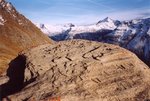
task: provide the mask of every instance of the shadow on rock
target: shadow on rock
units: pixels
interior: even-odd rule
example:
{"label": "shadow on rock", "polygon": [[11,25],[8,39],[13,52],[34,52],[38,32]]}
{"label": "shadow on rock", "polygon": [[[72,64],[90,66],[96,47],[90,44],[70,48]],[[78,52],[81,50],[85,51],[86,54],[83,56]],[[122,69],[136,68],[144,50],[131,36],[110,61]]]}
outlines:
{"label": "shadow on rock", "polygon": [[0,101],[5,97],[7,97],[7,96],[15,93],[19,91],[23,88],[24,78],[25,66],[26,62],[26,58],[23,56],[20,55],[17,57],[9,63],[9,68],[7,70],[7,76],[9,77],[9,81],[7,83],[0,85]]}

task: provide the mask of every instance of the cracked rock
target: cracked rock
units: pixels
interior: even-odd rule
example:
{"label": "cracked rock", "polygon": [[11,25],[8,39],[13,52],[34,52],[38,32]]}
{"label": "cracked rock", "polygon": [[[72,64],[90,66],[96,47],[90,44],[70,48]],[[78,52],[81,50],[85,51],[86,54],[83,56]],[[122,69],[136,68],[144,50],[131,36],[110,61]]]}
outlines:
{"label": "cracked rock", "polygon": [[6,97],[13,101],[33,101],[33,99],[36,101],[46,101],[49,99],[58,98],[62,101],[142,101],[150,99],[150,71],[148,67],[142,62],[132,53],[124,49],[117,46],[101,43],[89,41],[75,40],[69,41],[59,42],[53,45],[44,45],[22,52],[21,56],[22,55],[26,58],[24,74],[23,86],[21,90],[15,93],[9,94],[10,95],[5,94],[5,98]]}

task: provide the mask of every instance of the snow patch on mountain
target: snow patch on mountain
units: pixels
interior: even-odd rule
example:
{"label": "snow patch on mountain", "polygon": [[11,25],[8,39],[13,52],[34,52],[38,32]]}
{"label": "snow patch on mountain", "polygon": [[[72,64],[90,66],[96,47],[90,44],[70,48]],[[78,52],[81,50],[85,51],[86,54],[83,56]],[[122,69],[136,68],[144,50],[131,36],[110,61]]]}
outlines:
{"label": "snow patch on mountain", "polygon": [[[11,4],[12,3],[5,0],[0,0],[0,8],[6,13],[10,13],[8,14],[11,15],[13,19],[15,19],[18,23],[20,25],[25,25],[24,21],[25,17],[23,16],[22,20],[20,17],[17,16],[22,15],[20,13],[16,11],[15,7]],[[3,25],[5,21],[4,20],[1,15],[0,19],[1,17],[0,21],[0,25]],[[5,11],[6,11],[7,12],[5,12]]]}
{"label": "snow patch on mountain", "polygon": [[4,25],[5,20],[4,20],[2,16],[0,14],[0,25]]}
{"label": "snow patch on mountain", "polygon": [[6,5],[7,9],[10,11],[11,11],[13,7],[11,3],[9,1]]}
{"label": "snow patch on mountain", "polygon": [[1,6],[7,10],[9,12],[11,12],[13,9],[14,8],[11,3],[4,0],[0,0],[0,6]]}
{"label": "snow patch on mountain", "polygon": [[149,27],[147,34],[150,36],[150,29]]}

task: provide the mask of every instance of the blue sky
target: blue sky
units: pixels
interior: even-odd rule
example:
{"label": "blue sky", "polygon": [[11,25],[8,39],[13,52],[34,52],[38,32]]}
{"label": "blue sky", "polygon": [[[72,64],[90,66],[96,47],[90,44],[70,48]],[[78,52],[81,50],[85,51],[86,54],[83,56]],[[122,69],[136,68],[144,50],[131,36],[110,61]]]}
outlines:
{"label": "blue sky", "polygon": [[113,19],[126,20],[137,18],[146,17],[150,17],[150,0],[7,0],[9,1],[14,5],[19,12],[23,14],[32,21],[36,23],[56,24],[72,23],[79,24],[86,24],[95,23],[102,19],[106,17],[109,17]]}

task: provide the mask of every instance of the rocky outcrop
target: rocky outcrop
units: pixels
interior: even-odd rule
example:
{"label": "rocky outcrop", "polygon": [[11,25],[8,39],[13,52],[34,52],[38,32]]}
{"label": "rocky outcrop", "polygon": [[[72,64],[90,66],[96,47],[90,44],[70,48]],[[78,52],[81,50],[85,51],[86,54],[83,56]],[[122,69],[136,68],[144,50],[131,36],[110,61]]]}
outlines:
{"label": "rocky outcrop", "polygon": [[16,10],[11,3],[7,2],[4,0],[0,0],[0,75],[6,70],[9,65],[9,62],[17,56],[18,52],[19,52],[25,49],[37,46],[43,44],[47,43],[51,43],[50,39],[46,36],[30,21]]}
{"label": "rocky outcrop", "polygon": [[62,101],[148,101],[150,98],[150,71],[148,67],[142,62],[132,53],[118,46],[95,42],[79,40],[73,40],[71,41],[59,42],[54,45],[44,45],[22,52],[16,59],[12,61],[10,66],[7,72],[7,76],[9,77],[9,81],[1,85],[2,96],[9,100],[16,101],[44,101],[52,99],[58,99]]}

